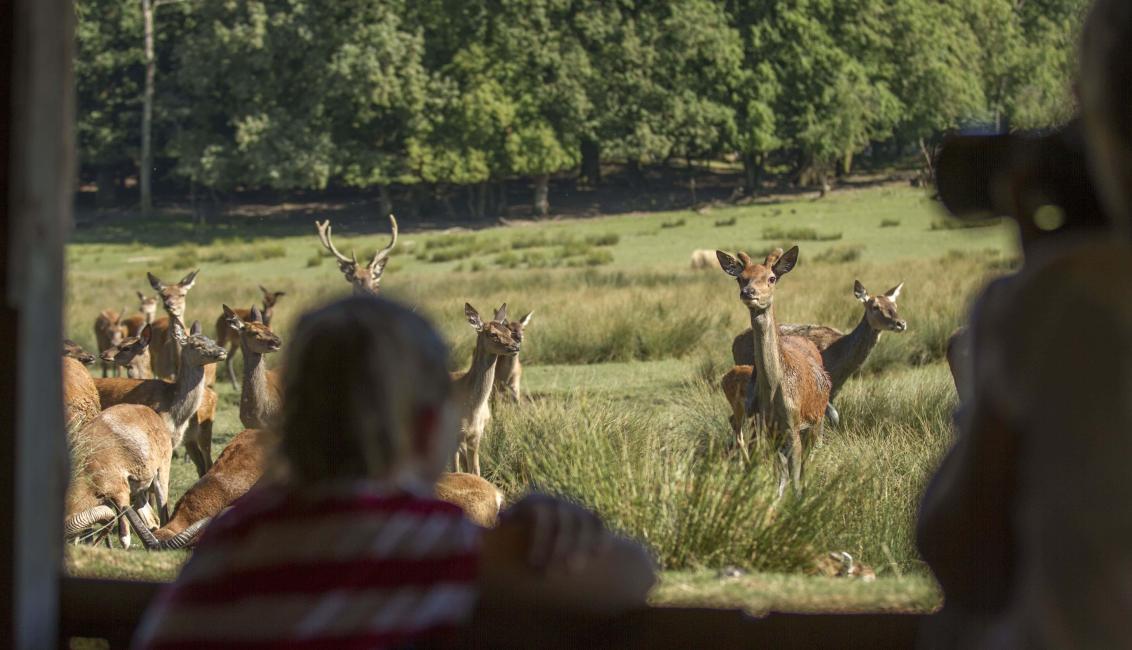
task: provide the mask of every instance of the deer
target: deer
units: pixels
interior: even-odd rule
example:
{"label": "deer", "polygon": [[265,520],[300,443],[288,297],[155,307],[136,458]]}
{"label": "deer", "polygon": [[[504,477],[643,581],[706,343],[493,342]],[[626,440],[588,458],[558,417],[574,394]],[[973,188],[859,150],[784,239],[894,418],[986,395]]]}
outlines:
{"label": "deer", "polygon": [[437,483],[435,489],[437,498],[460,507],[468,519],[479,526],[486,528],[494,527],[504,502],[504,495],[496,486],[479,476],[472,474],[456,472],[442,474]]}
{"label": "deer", "polygon": [[74,431],[96,418],[102,410],[98,392],[93,379],[85,366],[92,364],[96,358],[84,350],[75,342],[65,338],[63,342],[62,367],[62,383],[65,427],[67,431]]}
{"label": "deer", "polygon": [[[165,420],[146,405],[118,404],[105,409],[93,420],[68,436],[76,475],[67,489],[64,529],[66,538],[73,538],[92,526],[106,524],[135,507],[153,519],[148,499],[151,492],[155,498],[160,524],[168,519],[167,504],[171,455],[170,438]],[[126,519],[119,519],[119,537],[123,547],[129,548],[131,541]]]}
{"label": "deer", "polygon": [[754,416],[758,429],[766,432],[778,446],[781,469],[778,496],[782,497],[788,481],[792,482],[795,493],[800,493],[805,460],[812,437],[820,438],[832,385],[816,346],[806,338],[780,335],[773,304],[778,279],[791,271],[797,263],[799,252],[796,245],[784,253],[779,248],[772,251],[760,265],[740,251],[738,259],[723,251],[717,251],[717,257],[723,271],[736,279],[739,286],[739,299],[749,312],[757,367],[748,382],[746,412]]}
{"label": "deer", "polygon": [[153,376],[158,379],[171,379],[176,376],[180,357],[180,352],[177,340],[171,334],[170,324],[172,319],[184,319],[187,293],[194,287],[199,268],[189,273],[176,284],[168,285],[151,273],[147,273],[147,277],[153,289],[157,292],[167,316],[152,322],[151,361]]}
{"label": "deer", "polygon": [[[226,369],[229,380],[233,386],[238,386],[232,362],[236,350],[240,344],[238,333],[229,323],[227,312],[222,312],[216,323],[217,343],[228,350],[228,358],[226,362]],[[258,286],[263,295],[263,307],[260,321],[266,326],[270,326],[273,316],[274,308],[279,298],[287,294],[280,291],[272,292],[262,285]],[[238,308],[232,311],[242,320],[249,321],[251,314],[251,309]]]}
{"label": "deer", "polygon": [[[504,396],[511,401],[517,404],[521,402],[521,383],[522,367],[518,354],[511,356],[503,356],[499,357],[495,371],[494,394]],[[531,319],[533,312],[529,312],[517,321],[505,320],[505,325],[510,329],[513,340],[521,345],[523,340],[524,331]]]}
{"label": "deer", "polygon": [[228,327],[237,334],[244,361],[244,375],[241,393],[239,414],[241,423],[249,429],[271,429],[276,423],[282,409],[282,377],[280,372],[267,370],[264,355],[276,352],[282,347],[281,339],[270,330],[256,307],[249,309],[250,318],[246,321],[227,305],[222,305],[224,313],[228,320]]}
{"label": "deer", "polygon": [[869,565],[857,561],[846,551],[834,551],[816,558],[811,568],[807,573],[831,578],[835,577],[858,578],[863,582],[872,582],[876,580],[875,570]]}
{"label": "deer", "polygon": [[[124,403],[145,405],[159,413],[167,425],[172,449],[177,449],[184,441],[187,454],[196,466],[199,475],[203,475],[211,464],[210,450],[211,438],[211,419],[207,421],[208,432],[204,430],[198,413],[210,400],[215,413],[215,393],[210,397],[205,397],[209,391],[205,385],[204,366],[223,360],[226,356],[226,351],[200,332],[200,322],[194,322],[189,333],[185,333],[183,324],[178,317],[173,317],[171,333],[181,350],[180,370],[173,382],[157,379],[132,379],[112,378],[95,380],[103,408]],[[207,432],[209,439],[207,445],[201,440]]]}
{"label": "deer", "polygon": [[343,254],[333,245],[330,221],[314,221],[322,246],[335,257],[345,278],[351,284],[354,295],[377,295],[380,290],[380,285],[385,267],[389,260],[389,255],[396,243],[398,234],[398,223],[391,213],[389,217],[392,232],[391,241],[384,247],[376,252],[369,263],[364,266],[360,265],[353,250],[349,258]]}
{"label": "deer", "polygon": [[[121,342],[127,335],[127,326],[121,322],[125,312],[124,306],[120,312],[109,309],[101,311],[95,321],[93,328],[98,350],[104,350]],[[102,362],[102,377],[106,377],[112,372],[114,376],[120,376],[120,369],[107,363]]]}
{"label": "deer", "polygon": [[[839,424],[840,417],[833,403],[843,386],[863,365],[885,332],[904,333],[907,329],[907,322],[899,316],[897,300],[905,284],[901,283],[881,295],[871,296],[859,280],[854,280],[853,295],[864,307],[863,315],[855,328],[849,334],[843,334],[834,328],[818,325],[782,325],[779,329],[781,334],[801,336],[813,341],[821,353],[823,364],[829,374],[832,383],[829,406],[826,415],[833,424]],[[749,329],[735,337],[732,347],[736,368],[754,363],[754,357]]]}
{"label": "deer", "polygon": [[177,503],[168,522],[156,531],[150,532],[138,514],[127,510],[126,514],[147,550],[165,550],[183,548],[194,543],[198,534],[208,523],[254,486],[264,473],[267,458],[278,442],[277,435],[271,431],[248,428],[238,433],[224,449],[210,469],[189,488]]}
{"label": "deer", "polygon": [[145,326],[152,324],[156,317],[157,303],[157,299],[151,296],[146,296],[139,291],[136,294],[139,300],[139,313],[123,318],[122,322],[127,328],[127,336],[137,336]]}
{"label": "deer", "polygon": [[103,364],[110,364],[117,368],[125,367],[128,379],[148,379],[150,356],[148,350],[152,335],[152,325],[146,325],[137,335],[131,336],[104,350],[99,354]]}
{"label": "deer", "polygon": [[490,400],[495,379],[496,367],[499,357],[517,355],[521,346],[512,336],[511,330],[504,324],[507,307],[505,303],[496,311],[493,320],[484,322],[475,308],[465,302],[465,316],[477,335],[470,368],[466,372],[453,374],[454,389],[461,405],[461,439],[454,460],[454,471],[461,472],[461,460],[465,470],[480,476],[479,447],[487,425],[491,418]]}

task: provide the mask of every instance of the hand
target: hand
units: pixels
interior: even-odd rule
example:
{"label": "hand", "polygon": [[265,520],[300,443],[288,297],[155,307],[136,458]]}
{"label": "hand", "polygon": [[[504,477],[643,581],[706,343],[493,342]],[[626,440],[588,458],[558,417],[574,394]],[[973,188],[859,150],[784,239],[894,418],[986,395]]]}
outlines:
{"label": "hand", "polygon": [[613,542],[613,537],[596,514],[580,506],[565,500],[542,494],[532,494],[524,498],[501,515],[501,524],[512,522],[530,527],[527,561],[535,570],[545,571],[565,568],[573,573],[581,570],[591,558],[608,550]]}

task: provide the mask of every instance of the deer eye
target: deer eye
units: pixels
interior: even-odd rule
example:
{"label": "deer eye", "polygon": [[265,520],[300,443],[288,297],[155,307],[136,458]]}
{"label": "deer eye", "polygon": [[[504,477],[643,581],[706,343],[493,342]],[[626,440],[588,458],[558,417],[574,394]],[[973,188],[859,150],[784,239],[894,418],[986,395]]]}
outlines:
{"label": "deer eye", "polygon": [[771,275],[768,279],[768,284],[772,285],[776,283],[776,276]]}

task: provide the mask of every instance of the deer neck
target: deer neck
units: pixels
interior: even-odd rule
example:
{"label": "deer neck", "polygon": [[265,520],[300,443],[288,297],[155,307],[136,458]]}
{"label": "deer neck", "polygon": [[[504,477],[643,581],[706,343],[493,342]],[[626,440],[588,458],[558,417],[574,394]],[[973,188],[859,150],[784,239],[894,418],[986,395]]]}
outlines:
{"label": "deer neck", "polygon": [[264,325],[270,326],[273,313],[273,306],[268,306],[265,301],[263,310],[261,314],[262,321]]}
{"label": "deer neck", "polygon": [[486,403],[490,399],[498,362],[499,356],[488,351],[483,337],[479,336],[473,354],[471,367],[465,377],[465,388],[469,405],[473,410]]}
{"label": "deer neck", "polygon": [[181,358],[180,366],[174,384],[173,399],[170,405],[170,416],[179,440],[191,418],[195,416],[202,402],[205,388],[205,375],[203,366],[190,363],[187,359]]}
{"label": "deer neck", "polygon": [[265,410],[268,392],[268,384],[267,369],[263,354],[253,352],[245,342],[241,341],[241,348],[244,359],[243,384],[240,403],[241,419],[247,417],[263,425],[264,418],[260,417]]}
{"label": "deer neck", "polygon": [[770,397],[780,391],[784,375],[780,344],[780,335],[772,306],[762,311],[750,310],[755,363],[760,402],[765,408],[771,405]]}
{"label": "deer neck", "polygon": [[823,353],[823,361],[830,376],[832,384],[832,393],[835,394],[848,378],[862,366],[879,340],[881,333],[870,325],[866,314],[862,316],[860,321],[853,331],[831,344]]}

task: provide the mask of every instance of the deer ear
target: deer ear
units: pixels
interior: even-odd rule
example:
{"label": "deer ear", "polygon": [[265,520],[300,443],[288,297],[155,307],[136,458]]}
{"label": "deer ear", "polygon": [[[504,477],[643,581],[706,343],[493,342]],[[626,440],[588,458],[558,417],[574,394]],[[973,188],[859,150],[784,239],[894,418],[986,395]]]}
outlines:
{"label": "deer ear", "polygon": [[895,303],[901,293],[904,282],[900,284],[886,292],[885,295],[887,297]]}
{"label": "deer ear", "polygon": [[230,327],[239,330],[243,329],[244,323],[235,311],[225,304],[222,304],[224,315]]}
{"label": "deer ear", "polygon": [[741,262],[737,259],[724,251],[716,250],[716,256],[722,270],[729,275],[736,277],[740,276],[745,269],[746,265]]}
{"label": "deer ear", "polygon": [[529,323],[534,312],[532,311],[523,316],[519,321],[519,323],[522,327],[526,327]]}
{"label": "deer ear", "polygon": [[260,312],[257,306],[253,305],[250,310],[250,320],[257,323],[262,322],[262,317]]}
{"label": "deer ear", "polygon": [[194,320],[190,328],[190,335],[195,336],[201,334],[201,326],[199,320]]}
{"label": "deer ear", "polygon": [[258,287],[265,296],[270,296],[271,292],[266,289],[263,285],[257,285]]}
{"label": "deer ear", "polygon": [[283,296],[287,293],[280,291],[276,292],[274,292],[274,298],[277,299]]}
{"label": "deer ear", "polygon": [[853,291],[855,298],[862,302],[866,302],[869,297],[868,293],[862,284],[858,280],[854,280],[854,286]]}
{"label": "deer ear", "polygon": [[199,273],[199,269],[193,271],[187,275],[178,283],[183,289],[187,290],[192,288],[195,283],[195,279],[198,273]]}
{"label": "deer ear", "polygon": [[465,314],[469,323],[477,332],[483,329],[484,325],[478,311],[468,303],[465,303]]}
{"label": "deer ear", "polygon": [[140,301],[144,302],[146,298],[145,297],[140,291],[136,291],[137,296]]}
{"label": "deer ear", "polygon": [[147,277],[150,284],[152,288],[156,291],[162,291],[165,287],[161,280],[151,273],[147,271]]}
{"label": "deer ear", "polygon": [[493,320],[498,322],[502,322],[506,320],[507,312],[507,304],[503,303],[500,308],[496,310],[494,315]]}
{"label": "deer ear", "polygon": [[791,271],[795,266],[798,260],[799,250],[797,246],[794,246],[779,257],[772,265],[772,270],[776,276],[780,277]]}
{"label": "deer ear", "polygon": [[139,339],[143,342],[145,346],[148,346],[151,340],[152,332],[151,325],[147,324],[139,334]]}

